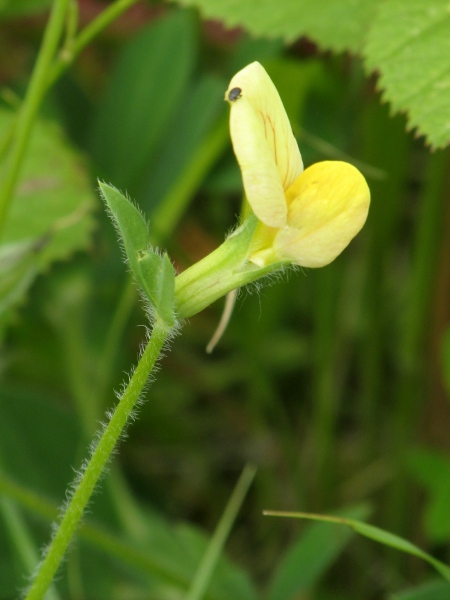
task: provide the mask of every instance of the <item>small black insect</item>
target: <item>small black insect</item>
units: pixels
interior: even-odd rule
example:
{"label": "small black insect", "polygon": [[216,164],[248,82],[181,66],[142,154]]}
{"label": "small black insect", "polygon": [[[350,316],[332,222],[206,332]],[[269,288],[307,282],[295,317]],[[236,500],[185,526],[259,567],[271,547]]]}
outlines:
{"label": "small black insect", "polygon": [[241,88],[236,87],[236,88],[231,89],[228,95],[228,100],[231,102],[233,102],[240,98],[242,94],[242,92]]}

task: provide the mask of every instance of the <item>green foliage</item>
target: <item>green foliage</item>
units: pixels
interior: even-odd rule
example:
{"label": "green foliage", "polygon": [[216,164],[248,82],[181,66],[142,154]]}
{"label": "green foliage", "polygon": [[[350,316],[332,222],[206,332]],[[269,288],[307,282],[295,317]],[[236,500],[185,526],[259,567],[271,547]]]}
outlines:
{"label": "green foliage", "polygon": [[[323,270],[294,273],[256,295],[241,293],[227,332],[211,357],[203,351],[219,319],[221,306],[212,306],[186,323],[114,461],[94,499],[55,583],[56,594],[65,599],[182,599],[191,591],[238,475],[249,458],[259,469],[224,551],[213,571],[204,600],[267,598],[289,600],[305,593],[324,600],[392,597],[396,600],[448,600],[449,583],[434,580],[413,540],[445,562],[448,555],[448,410],[439,383],[450,389],[450,341],[448,322],[447,265],[449,153],[431,153],[405,131],[406,118],[392,118],[366,78],[363,67],[379,73],[384,97],[436,146],[448,142],[448,18],[443,1],[250,1],[182,0],[210,16],[247,28],[253,38],[240,31],[224,32],[216,22],[200,23],[195,13],[161,4],[161,16],[143,2],[96,40],[97,27],[73,34],[63,53],[54,56],[50,80],[68,70],[48,92],[36,125],[0,247],[0,305],[5,326],[0,356],[0,598],[14,597],[49,538],[50,526],[105,410],[114,407],[114,393],[139,352],[145,315],[121,263],[116,239],[102,209],[93,214],[97,177],[115,183],[126,195],[103,183],[131,268],[149,301],[166,322],[173,322],[173,261],[179,273],[215,249],[238,220],[242,191],[240,172],[230,147],[224,91],[232,74],[253,60],[262,61],[281,92],[306,165],[324,159],[349,160],[366,173],[373,196],[366,228],[337,262]],[[1,38],[0,69],[5,100],[20,103],[42,32],[42,19],[12,20],[13,15],[51,5],[43,0],[0,1]],[[352,529],[335,523],[315,523],[297,532],[298,522],[262,517],[264,507],[322,512],[368,501],[375,508],[374,521],[382,530],[359,522],[359,531],[382,545],[359,539]],[[0,109],[0,158],[5,157],[14,132],[8,110]],[[150,244],[168,248],[170,259],[150,250]],[[303,33],[319,45],[292,43]],[[108,11],[133,0],[106,3]],[[332,55],[349,49],[356,59]],[[384,542],[413,554],[391,552]],[[127,194],[139,201],[139,209],[126,200]],[[366,514],[345,514],[360,521]]]}
{"label": "green foliage", "polygon": [[446,146],[450,141],[450,111],[448,99],[448,90],[450,86],[450,72],[447,58],[450,52],[450,19],[447,0],[397,0],[386,2],[378,0],[322,0],[318,3],[284,0],[275,2],[271,0],[255,3],[251,0],[244,0],[238,3],[231,0],[180,0],[180,4],[198,7],[204,17],[222,20],[229,27],[243,26],[254,35],[270,38],[278,36],[289,42],[301,36],[307,36],[325,50],[346,51],[363,55],[368,69],[380,74],[379,85],[394,111],[407,113],[410,128],[417,128],[418,135],[424,135],[431,146],[435,148]]}

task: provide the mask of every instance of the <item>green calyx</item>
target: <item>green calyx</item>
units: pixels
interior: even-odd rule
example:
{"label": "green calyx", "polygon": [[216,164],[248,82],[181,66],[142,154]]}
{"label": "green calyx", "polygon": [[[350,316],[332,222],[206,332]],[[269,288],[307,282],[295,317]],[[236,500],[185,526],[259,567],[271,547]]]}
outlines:
{"label": "green calyx", "polygon": [[187,318],[198,313],[218,299],[231,291],[254,281],[283,267],[287,261],[273,263],[261,268],[248,260],[252,240],[258,221],[254,215],[250,215],[241,226],[232,233],[217,249],[176,277],[175,284],[175,310],[179,318]]}

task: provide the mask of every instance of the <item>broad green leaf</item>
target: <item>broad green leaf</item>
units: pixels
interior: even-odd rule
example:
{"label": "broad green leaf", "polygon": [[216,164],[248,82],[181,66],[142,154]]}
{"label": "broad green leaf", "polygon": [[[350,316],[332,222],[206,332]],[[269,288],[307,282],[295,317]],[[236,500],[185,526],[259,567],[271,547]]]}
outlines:
{"label": "broad green leaf", "polygon": [[412,589],[407,590],[392,596],[390,600],[448,600],[450,597],[450,584],[442,581],[433,581]]}
{"label": "broad green leaf", "polygon": [[372,540],[423,559],[433,566],[444,578],[450,581],[450,567],[425,552],[410,542],[396,535],[382,529],[354,519],[328,515],[320,515],[311,513],[295,512],[269,511],[265,511],[264,514],[271,516],[298,518],[324,522],[335,523],[348,526],[356,532]]}
{"label": "broad green leaf", "polygon": [[429,144],[435,148],[442,147],[450,142],[450,104],[449,100],[450,84],[450,14],[447,0],[391,0],[382,2],[368,33],[367,42],[364,49],[367,67],[380,73],[379,86],[384,90],[384,99],[390,102],[393,110],[407,113],[409,126],[417,129],[418,134],[425,135]]}
{"label": "broad green leaf", "polygon": [[450,498],[450,461],[445,454],[423,449],[417,449],[409,454],[408,466],[410,470],[416,478],[426,489],[429,497],[425,508],[424,517],[424,525],[426,533],[431,540],[436,543],[444,543],[450,539],[450,520],[449,516]]}
{"label": "broad green leaf", "polygon": [[[87,248],[93,226],[92,210],[95,202],[89,181],[80,158],[69,146],[56,124],[38,120],[35,126],[21,176],[8,216],[0,250],[0,312],[4,311],[21,301],[36,275],[46,270],[52,262],[69,258],[75,251]],[[13,117],[13,113],[0,109],[0,137],[7,129]]]}
{"label": "broad green leaf", "polygon": [[160,19],[144,29],[129,43],[120,56],[108,86],[103,100],[98,107],[91,136],[91,152],[102,173],[102,178],[107,178],[134,195],[139,191],[141,179],[152,162],[157,146],[170,123],[175,109],[183,99],[186,84],[193,67],[195,52],[195,21],[192,14],[186,11],[177,11]]}
{"label": "broad green leaf", "polygon": [[[280,560],[269,589],[267,600],[288,600],[295,598],[315,585],[343,550],[352,537],[352,532],[328,523],[317,523],[310,526],[301,534],[299,539],[291,546]],[[367,518],[369,511],[368,506],[359,506],[340,512],[341,516],[361,518]]]}
{"label": "broad green leaf", "polygon": [[257,3],[253,0],[197,0],[178,0],[180,4],[187,6],[196,6],[201,12],[202,16],[223,21],[227,27],[244,27],[253,35],[273,38],[280,37],[289,42],[303,36],[308,36],[323,48],[338,51],[359,51],[373,14],[374,7],[379,0],[318,0],[314,3],[307,0],[261,0]]}

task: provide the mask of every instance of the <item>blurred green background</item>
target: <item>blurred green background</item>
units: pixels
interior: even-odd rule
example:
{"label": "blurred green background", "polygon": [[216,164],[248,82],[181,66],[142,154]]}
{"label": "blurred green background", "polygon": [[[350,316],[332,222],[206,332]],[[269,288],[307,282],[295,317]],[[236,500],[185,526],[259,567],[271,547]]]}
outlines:
{"label": "blurred green background", "polygon": [[[450,210],[450,151],[431,151],[379,97],[375,75],[368,76],[359,57],[322,51],[312,40],[253,37],[242,28],[227,29],[220,21],[204,20],[195,10],[154,2],[133,6],[95,39],[45,94],[0,244],[0,599],[16,598],[50,534],[50,525],[104,415],[137,358],[147,319],[137,293],[130,281],[116,236],[96,191],[98,177],[132,196],[148,217],[155,243],[167,251],[179,272],[217,247],[235,224],[242,199],[242,181],[229,141],[224,93],[234,72],[256,59],[264,64],[284,101],[306,165],[325,159],[349,160],[365,174],[373,195],[365,229],[333,264],[320,270],[298,270],[260,287],[241,291],[229,328],[211,356],[204,350],[221,316],[222,301],[186,322],[165,359],[96,496],[49,599],[176,599],[185,597],[200,559],[246,462],[258,470],[205,596],[210,599],[325,600],[357,599],[436,600],[450,598],[450,587],[418,559],[402,555],[335,526],[261,516],[263,509],[320,512],[340,511],[402,535],[445,562],[450,560]],[[48,15],[48,1],[0,2],[0,158],[6,157],[14,114],[26,90]],[[90,22],[109,3],[80,0],[80,25]]]}

